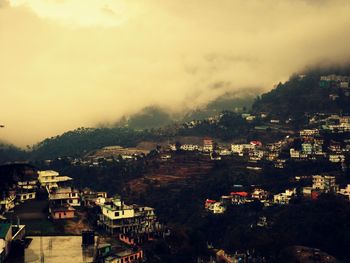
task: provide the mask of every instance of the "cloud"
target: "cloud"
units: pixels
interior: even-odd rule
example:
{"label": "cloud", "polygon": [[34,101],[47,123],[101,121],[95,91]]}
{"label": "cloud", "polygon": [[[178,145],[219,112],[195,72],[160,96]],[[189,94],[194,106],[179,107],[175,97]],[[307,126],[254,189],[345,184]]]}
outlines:
{"label": "cloud", "polygon": [[93,0],[87,1],[69,0],[9,0],[10,7],[0,9],[0,93],[0,122],[5,123],[7,128],[0,130],[0,137],[21,145],[33,143],[41,139],[81,126],[90,126],[102,122],[113,122],[122,116],[134,113],[145,107],[156,104],[173,112],[199,107],[228,92],[243,93],[252,89],[268,90],[276,83],[287,79],[291,74],[308,66],[323,63],[347,63],[350,57],[350,38],[347,33],[350,25],[350,2],[343,0],[316,1],[296,0],[275,1],[271,0],[223,0],[219,1],[205,0],[174,1],[170,0],[117,0],[113,1]]}

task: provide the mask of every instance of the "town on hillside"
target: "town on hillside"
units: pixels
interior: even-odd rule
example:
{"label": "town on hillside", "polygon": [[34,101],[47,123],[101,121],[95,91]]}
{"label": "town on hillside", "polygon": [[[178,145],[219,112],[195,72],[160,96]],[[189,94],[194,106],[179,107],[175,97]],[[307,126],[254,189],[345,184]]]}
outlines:
{"label": "town on hillside", "polygon": [[[229,141],[218,137],[211,131],[204,136],[201,129],[215,127],[221,131],[227,129],[227,111],[203,120],[194,120],[182,124],[177,135],[170,137],[168,133],[165,140],[149,142],[136,146],[107,145],[79,155],[21,161],[17,159],[0,165],[0,262],[53,262],[54,256],[66,254],[80,262],[126,263],[137,262],[196,262],[201,263],[228,262],[346,262],[350,257],[348,250],[350,230],[348,223],[350,208],[350,112],[309,112],[304,114],[302,125],[295,126],[296,118],[263,111],[247,111],[234,114],[234,119],[244,130]],[[333,102],[350,96],[349,77],[333,74],[320,76],[318,84],[320,89],[327,89],[329,100]],[[62,239],[73,245],[60,250]],[[301,74],[298,78],[301,82],[306,76]]]}

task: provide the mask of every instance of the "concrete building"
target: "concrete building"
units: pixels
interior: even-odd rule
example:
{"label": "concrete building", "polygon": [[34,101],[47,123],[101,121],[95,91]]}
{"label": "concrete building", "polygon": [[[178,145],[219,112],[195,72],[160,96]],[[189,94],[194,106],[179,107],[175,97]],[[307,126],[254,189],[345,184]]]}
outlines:
{"label": "concrete building", "polygon": [[60,176],[58,172],[51,170],[47,170],[43,171],[40,171],[38,172],[39,176],[38,178],[41,185],[43,187],[47,188],[48,190],[52,188],[56,188],[58,187],[60,183],[66,182],[72,180],[72,178],[67,176]]}
{"label": "concrete building", "polygon": [[138,233],[148,231],[152,231],[156,222],[156,216],[153,208],[133,205],[127,205],[122,201],[120,197],[114,197],[111,201],[107,202],[100,206],[103,212],[100,215],[99,224],[112,234],[118,233],[125,233],[133,231]]}
{"label": "concrete building", "polygon": [[325,193],[332,193],[336,192],[337,188],[335,176],[330,176],[324,175],[326,176],[318,175],[314,175],[313,178],[313,183],[312,187],[314,190],[318,190]]}

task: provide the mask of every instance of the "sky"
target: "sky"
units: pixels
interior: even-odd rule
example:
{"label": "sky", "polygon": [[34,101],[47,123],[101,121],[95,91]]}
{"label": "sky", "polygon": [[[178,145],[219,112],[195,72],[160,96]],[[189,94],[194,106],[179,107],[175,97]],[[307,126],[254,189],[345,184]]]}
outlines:
{"label": "sky", "polygon": [[243,94],[251,89],[269,91],[278,82],[287,80],[290,75],[309,66],[324,64],[346,64],[350,58],[350,1],[346,0],[188,0],[184,1],[164,0],[0,0],[0,124],[7,126],[0,130],[0,139],[21,146],[30,145],[44,139],[78,127],[91,127],[100,123],[113,123],[122,116],[135,113],[150,105],[165,107],[174,113],[202,106],[227,92],[237,92]]}

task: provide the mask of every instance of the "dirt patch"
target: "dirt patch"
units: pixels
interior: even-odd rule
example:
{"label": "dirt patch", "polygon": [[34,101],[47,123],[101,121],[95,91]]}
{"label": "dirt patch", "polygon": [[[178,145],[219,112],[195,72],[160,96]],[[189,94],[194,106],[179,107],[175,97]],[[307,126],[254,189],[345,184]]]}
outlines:
{"label": "dirt patch", "polygon": [[83,230],[89,230],[90,228],[90,226],[87,219],[87,213],[83,211],[78,211],[77,209],[76,214],[76,218],[74,219],[66,220],[64,226],[64,233],[67,235],[80,235]]}

